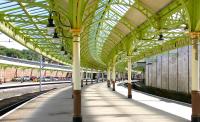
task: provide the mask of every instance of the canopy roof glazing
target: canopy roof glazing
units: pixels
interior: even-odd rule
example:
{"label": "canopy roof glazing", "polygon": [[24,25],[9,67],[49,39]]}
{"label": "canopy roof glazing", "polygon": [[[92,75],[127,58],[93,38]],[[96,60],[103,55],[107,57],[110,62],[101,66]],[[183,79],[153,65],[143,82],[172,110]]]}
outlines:
{"label": "canopy roof glazing", "polygon": [[[49,58],[64,64],[71,64],[72,60],[72,35],[69,29],[76,28],[81,29],[81,66],[96,69],[104,69],[111,65],[114,60],[116,60],[118,69],[123,69],[127,56],[132,56],[133,62],[144,58],[145,57],[161,53],[182,46],[190,44],[186,32],[190,30],[190,23],[186,8],[185,8],[184,3],[186,3],[190,0],[159,0],[155,2],[154,0],[81,0],[83,1],[75,0],[58,0],[60,1],[52,0],[0,0],[0,30],[10,37],[27,47],[40,53]],[[47,26],[50,13],[51,13],[60,41],[56,43],[52,40],[53,34],[47,34]],[[61,49],[65,49],[65,54],[61,53]]]}
{"label": "canopy roof glazing", "polygon": [[[131,7],[127,6],[124,6],[120,4],[116,4],[114,1],[110,0],[105,0],[103,1],[98,3],[98,8],[100,8],[96,10],[94,18],[92,22],[94,23],[90,28],[89,39],[89,43],[93,43],[93,45],[89,47],[90,49],[91,54],[94,58],[96,60],[102,63],[100,57],[104,43],[114,27],[118,22],[124,15],[128,10]],[[126,4],[132,4],[135,2],[126,0],[123,2]],[[102,21],[99,21],[100,20]]]}

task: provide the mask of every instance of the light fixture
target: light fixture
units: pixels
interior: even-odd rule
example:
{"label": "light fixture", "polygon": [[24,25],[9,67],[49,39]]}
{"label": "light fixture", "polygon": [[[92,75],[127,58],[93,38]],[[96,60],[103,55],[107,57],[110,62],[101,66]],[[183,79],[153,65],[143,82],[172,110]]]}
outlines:
{"label": "light fixture", "polygon": [[49,16],[47,27],[47,33],[50,35],[54,33],[55,31],[55,26],[53,22],[52,15],[52,13],[50,13]]}
{"label": "light fixture", "polygon": [[64,53],[64,55],[67,55],[68,54],[66,50]]}
{"label": "light fixture", "polygon": [[45,62],[45,57],[42,56],[42,62]]}
{"label": "light fixture", "polygon": [[152,65],[152,62],[147,62],[146,65]]}
{"label": "light fixture", "polygon": [[64,51],[61,51],[61,54],[64,55]]}
{"label": "light fixture", "polygon": [[64,46],[62,46],[61,49],[60,53],[63,55],[65,54]]}
{"label": "light fixture", "polygon": [[159,36],[158,40],[160,41],[164,40],[162,32]]}
{"label": "light fixture", "polygon": [[187,23],[184,28],[184,31],[187,35],[189,32],[189,28]]}
{"label": "light fixture", "polygon": [[55,30],[53,37],[52,41],[54,41],[52,42],[56,44],[60,43],[60,40],[56,31]]}

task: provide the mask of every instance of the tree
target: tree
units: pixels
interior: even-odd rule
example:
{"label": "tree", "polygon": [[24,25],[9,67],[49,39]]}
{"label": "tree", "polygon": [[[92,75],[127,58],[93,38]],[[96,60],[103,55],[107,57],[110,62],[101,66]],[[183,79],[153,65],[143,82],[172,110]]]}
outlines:
{"label": "tree", "polygon": [[39,59],[39,55],[35,52],[28,50],[22,50],[22,51],[11,48],[12,49],[7,48],[3,46],[0,46],[0,55],[2,55],[15,58],[19,58],[23,59],[30,60],[38,61]]}

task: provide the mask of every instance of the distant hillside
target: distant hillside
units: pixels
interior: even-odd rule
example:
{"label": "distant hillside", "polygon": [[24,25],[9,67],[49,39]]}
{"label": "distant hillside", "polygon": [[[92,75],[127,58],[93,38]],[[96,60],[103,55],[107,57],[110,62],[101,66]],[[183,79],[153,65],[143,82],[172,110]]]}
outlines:
{"label": "distant hillside", "polygon": [[3,46],[0,46],[0,55],[4,55],[5,56],[17,58],[29,60],[39,61],[39,55],[36,53],[32,51],[28,50],[22,50],[22,51],[14,49],[10,48],[12,49],[7,48]]}

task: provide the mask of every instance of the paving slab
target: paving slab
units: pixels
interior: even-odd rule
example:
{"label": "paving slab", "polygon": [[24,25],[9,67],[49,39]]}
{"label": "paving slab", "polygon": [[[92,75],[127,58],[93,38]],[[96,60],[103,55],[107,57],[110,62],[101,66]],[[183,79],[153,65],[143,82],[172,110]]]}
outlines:
{"label": "paving slab", "polygon": [[[190,121],[191,120],[191,116],[192,112],[191,104],[186,103],[173,100],[161,97],[160,97],[146,93],[135,90],[132,90],[132,98],[133,100],[146,105],[166,112],[180,117],[186,119]],[[124,96],[126,96],[127,98],[128,91],[129,90],[121,85],[119,85],[123,82],[120,82],[116,83],[116,91]]]}
{"label": "paving slab", "polygon": [[[108,89],[105,82],[103,83],[92,84],[84,87],[82,91],[82,110],[83,122],[188,122],[188,120],[182,118],[157,109],[146,105],[137,101],[129,99],[122,95],[116,92],[114,92],[109,87]],[[72,122],[73,108],[73,100],[71,97],[71,86],[57,90],[52,91],[42,95],[26,104],[22,106],[16,110],[0,120],[2,122]]]}

